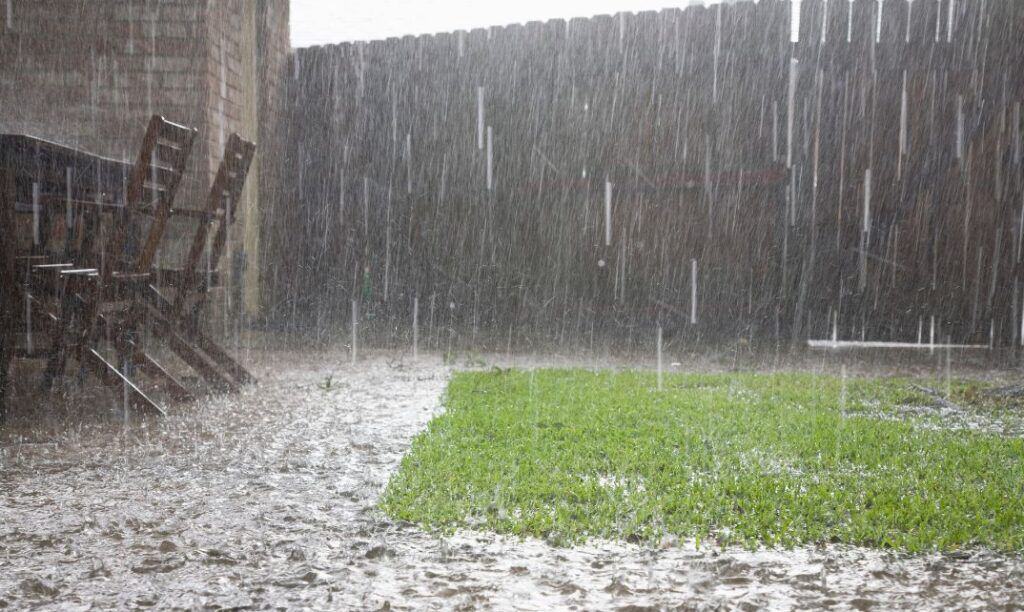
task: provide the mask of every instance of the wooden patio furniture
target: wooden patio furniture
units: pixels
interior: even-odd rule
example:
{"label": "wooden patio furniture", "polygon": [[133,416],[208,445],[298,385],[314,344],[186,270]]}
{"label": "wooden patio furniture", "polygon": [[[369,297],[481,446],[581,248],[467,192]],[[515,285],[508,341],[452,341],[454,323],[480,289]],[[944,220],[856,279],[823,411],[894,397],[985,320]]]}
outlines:
{"label": "wooden patio furniture", "polygon": [[[4,415],[7,393],[10,387],[10,364],[15,355],[37,357],[32,348],[32,314],[36,300],[27,283],[35,277],[34,269],[45,270],[50,278],[61,268],[75,268],[75,265],[55,266],[61,261],[81,258],[83,251],[88,251],[99,231],[97,224],[100,217],[119,208],[117,199],[123,188],[130,166],[122,161],[100,156],[31,136],[16,134],[0,134],[0,421]],[[18,329],[25,329],[28,346],[17,350],[15,340]],[[51,239],[54,228],[63,228],[64,244],[54,245]],[[45,331],[52,320],[37,316],[34,321]]]}
{"label": "wooden patio furniture", "polygon": [[[256,379],[200,329],[200,314],[219,275],[215,273],[256,146],[232,133],[204,208],[176,208],[173,203],[197,131],[154,115],[150,121],[136,163],[131,166],[29,137],[8,137],[0,156],[0,227],[15,230],[0,232],[0,336],[0,418],[11,357],[46,359],[42,387],[47,390],[64,378],[69,357],[112,389],[123,392],[126,402],[143,411],[162,414],[164,409],[141,388],[140,375],[176,400],[192,400],[196,395],[156,360],[146,344],[156,338],[215,389],[231,391]],[[164,269],[153,266],[171,215],[196,221],[196,227],[183,269]],[[32,214],[30,242],[16,227],[16,212]],[[65,163],[66,182],[63,189],[50,189],[53,170]],[[13,339],[20,318],[26,332],[26,346],[15,352]],[[58,245],[50,237],[56,220],[64,223],[64,240]],[[35,350],[31,337],[35,331],[50,340],[45,351]],[[206,250],[206,271],[199,269]],[[87,174],[96,180],[78,180]]]}
{"label": "wooden patio furniture", "polygon": [[[230,226],[235,220],[237,207],[255,150],[255,144],[245,140],[236,134],[231,134],[204,208],[199,215],[193,215],[198,221],[183,269],[177,272],[179,280],[170,287],[173,298],[166,296],[156,284],[150,284],[145,294],[154,331],[160,337],[168,341],[172,348],[212,385],[222,389],[237,390],[240,385],[255,382],[255,378],[228,353],[202,331],[199,319],[207,301],[214,278],[221,276],[217,272],[219,262],[224,252]],[[200,271],[203,251],[207,251],[205,273]],[[207,250],[208,238],[214,227],[212,242]]]}

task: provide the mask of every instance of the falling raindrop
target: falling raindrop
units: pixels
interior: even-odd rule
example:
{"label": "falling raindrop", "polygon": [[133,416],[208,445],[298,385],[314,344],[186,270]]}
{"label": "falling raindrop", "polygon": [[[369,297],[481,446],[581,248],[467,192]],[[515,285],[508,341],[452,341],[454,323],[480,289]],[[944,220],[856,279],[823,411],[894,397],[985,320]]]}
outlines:
{"label": "falling raindrop", "polygon": [[855,0],[849,0],[848,3],[847,32],[846,42],[851,44],[852,40],[853,13],[853,7]]}
{"label": "falling raindrop", "polygon": [[227,61],[225,55],[226,42],[222,36],[218,46],[219,56],[219,82],[220,94],[218,98],[218,121],[219,143],[219,150],[223,151],[225,147],[226,137],[227,120],[225,112],[225,102],[228,98],[227,75]]}
{"label": "falling raindrop", "polygon": [[[150,52],[146,59],[146,113],[149,117],[154,113],[153,98],[153,77],[155,69],[156,59],[156,26],[158,19],[157,15],[150,16]],[[223,57],[221,57],[221,64],[223,67]]]}
{"label": "falling raindrop", "polygon": [[487,159],[486,176],[486,186],[488,191],[491,191],[493,187],[493,136],[492,127],[488,125],[486,131],[487,151],[486,155]]}
{"label": "falling raindrop", "polygon": [[1022,202],[1017,224],[1017,233],[1016,240],[1017,244],[1016,253],[1016,262],[1020,263],[1023,249],[1024,251],[1024,194],[1022,194]]}
{"label": "falling raindrop", "polygon": [[406,175],[407,181],[407,194],[412,194],[412,163],[411,140],[411,133],[407,133],[405,144],[405,154],[407,169]]}
{"label": "falling raindrop", "polygon": [[721,43],[722,7],[720,2],[716,9],[716,23],[715,40],[713,56],[712,94],[712,100],[717,103],[718,100],[719,57],[720,55]]}
{"label": "falling raindrop", "polygon": [[65,226],[68,237],[69,243],[73,225],[74,211],[72,203],[72,167],[66,167],[65,172]]}
{"label": "falling raindrop", "polygon": [[947,399],[951,397],[952,393],[951,374],[951,352],[952,348],[951,343],[951,339],[947,337],[945,356],[945,396]]}
{"label": "falling raindrop", "polygon": [[397,141],[398,125],[398,99],[396,94],[392,92],[391,105],[391,140],[393,144]]}
{"label": "falling raindrop", "polygon": [[801,0],[791,0],[790,9],[790,43],[799,43],[799,35],[801,14]]}
{"label": "falling raindrop", "polygon": [[386,302],[389,294],[390,279],[391,257],[391,194],[389,188],[388,199],[388,205],[386,210],[385,229],[385,263],[383,285],[383,297]]}
{"label": "falling raindrop", "polygon": [[127,427],[129,423],[129,381],[132,374],[129,368],[129,361],[127,357],[122,362],[121,372],[122,374],[122,399],[121,412],[123,425]]}
{"label": "falling raindrop", "polygon": [[419,331],[419,321],[418,308],[419,310],[418,296],[414,296],[413,305],[413,343],[412,352],[413,360],[418,359]]}
{"label": "falling raindrop", "polygon": [[206,284],[207,287],[213,287],[213,254],[214,235],[211,233],[207,233],[205,249],[206,256],[205,260],[206,264],[205,268]]}
{"label": "falling raindrop", "polygon": [[822,0],[822,18],[820,30],[820,44],[824,45],[827,40],[828,16],[829,0]]}
{"label": "falling raindrop", "polygon": [[794,146],[793,137],[795,119],[795,101],[799,64],[797,59],[793,56],[790,61],[788,96],[787,138],[787,167],[791,169],[793,161],[793,150]]}
{"label": "falling raindrop", "polygon": [[906,0],[907,4],[907,15],[906,19],[905,40],[906,44],[910,42],[911,25],[913,21],[913,4],[914,0]]}
{"label": "falling raindrop", "polygon": [[661,325],[657,326],[656,339],[657,376],[657,387],[658,391],[663,390],[663,330]]}
{"label": "falling raindrop", "polygon": [[[160,196],[160,191],[155,187],[160,184],[159,182],[159,172],[158,172],[160,160],[159,159],[159,148],[155,147],[151,155],[150,164],[150,180],[154,187],[152,195],[153,199],[152,204],[154,206],[158,205],[158,201]],[[221,139],[223,142],[223,132],[221,135]]]}
{"label": "falling raindrop", "polygon": [[345,195],[346,191],[345,174],[344,168],[340,169],[339,186],[339,221],[342,226],[344,226],[345,207]]}
{"label": "falling raindrop", "polygon": [[907,71],[904,69],[903,74],[901,96],[900,116],[899,139],[899,153],[901,157],[907,155],[907,135],[908,113]]}
{"label": "falling raindrop", "polygon": [[841,364],[841,378],[840,401],[840,410],[845,411],[847,406],[848,388],[848,381],[847,368],[845,364]]}
{"label": "falling raindrop", "polygon": [[1014,164],[1019,167],[1022,161],[1022,152],[1021,121],[1022,117],[1021,110],[1021,103],[1015,101],[1013,113],[1013,154]]}
{"label": "falling raindrop", "polygon": [[369,235],[369,176],[363,176],[363,210],[364,230],[365,236]]}
{"label": "falling raindrop", "polygon": [[32,228],[33,244],[38,247],[41,242],[40,228],[41,216],[40,191],[40,184],[36,182],[32,182]]}
{"label": "falling raindrop", "polygon": [[956,146],[955,151],[957,159],[963,159],[964,131],[964,121],[963,96],[958,94],[957,99],[956,118],[957,122],[956,127]]}
{"label": "falling raindrop", "polygon": [[613,184],[606,178],[605,185],[604,214],[605,220],[605,245],[610,247],[612,238],[611,212],[612,210],[612,196]]}
{"label": "falling raindrop", "polygon": [[690,324],[697,324],[697,259],[691,259],[691,303]]}
{"label": "falling raindrop", "polygon": [[871,168],[866,168],[864,178],[864,192],[863,219],[859,257],[860,266],[859,289],[862,293],[866,290],[867,284],[867,267],[868,251],[870,243],[871,213],[871,193],[872,187],[871,172]]}
{"label": "falling raindrop", "polygon": [[864,181],[864,203],[863,230],[866,234],[870,233],[871,223],[871,205],[872,183],[872,170],[870,167],[865,170]]}
{"label": "falling raindrop", "polygon": [[881,42],[882,21],[884,0],[876,0],[876,16],[875,39],[876,44]]}
{"label": "falling raindrop", "polygon": [[357,359],[358,331],[358,315],[359,309],[357,300],[353,299],[351,302],[351,335],[350,342],[351,358],[352,364],[355,364]]}
{"label": "falling raindrop", "polygon": [[478,149],[482,150],[484,146],[484,130],[485,126],[484,119],[484,86],[477,86],[477,145]]}
{"label": "falling raindrop", "polygon": [[946,33],[946,42],[951,44],[952,40],[952,35],[954,24],[954,20],[955,6],[956,0],[949,0],[948,7],[948,19]]}
{"label": "falling raindrop", "polygon": [[31,297],[27,290],[25,293],[25,303],[26,339],[26,350],[31,354],[34,350],[32,323],[32,318]]}
{"label": "falling raindrop", "polygon": [[364,55],[364,45],[361,43],[357,43],[356,46],[357,54],[358,72],[357,95],[361,98],[363,95],[365,88],[365,81],[366,61]]}
{"label": "falling raindrop", "polygon": [[624,49],[625,27],[625,12],[619,12],[618,17],[619,48],[620,54]]}
{"label": "falling raindrop", "polygon": [[778,135],[779,124],[778,119],[778,104],[774,99],[772,102],[772,160],[777,162],[779,158]]}
{"label": "falling raindrop", "polygon": [[[132,11],[132,0],[127,0],[126,4],[128,19],[128,29],[127,52],[130,56],[134,54],[134,21]],[[9,4],[10,0],[7,0]]]}

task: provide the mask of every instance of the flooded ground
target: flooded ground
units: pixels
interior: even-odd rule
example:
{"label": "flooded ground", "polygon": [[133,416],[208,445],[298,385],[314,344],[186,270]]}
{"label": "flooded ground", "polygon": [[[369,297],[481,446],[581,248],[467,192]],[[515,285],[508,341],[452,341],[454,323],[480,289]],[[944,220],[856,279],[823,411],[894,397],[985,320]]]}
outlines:
{"label": "flooded ground", "polygon": [[435,357],[406,358],[377,354],[353,366],[344,352],[305,354],[274,351],[252,355],[261,384],[239,395],[214,398],[194,406],[176,408],[170,418],[122,423],[113,418],[60,420],[31,428],[17,422],[0,435],[0,607],[104,608],[299,607],[321,609],[516,608],[520,609],[807,608],[1018,608],[1024,591],[1024,558],[983,552],[908,556],[848,547],[811,547],[788,551],[696,550],[692,544],[668,541],[655,548],[602,541],[568,549],[470,531],[446,539],[389,520],[376,509],[376,500],[415,433],[437,412],[450,368]]}

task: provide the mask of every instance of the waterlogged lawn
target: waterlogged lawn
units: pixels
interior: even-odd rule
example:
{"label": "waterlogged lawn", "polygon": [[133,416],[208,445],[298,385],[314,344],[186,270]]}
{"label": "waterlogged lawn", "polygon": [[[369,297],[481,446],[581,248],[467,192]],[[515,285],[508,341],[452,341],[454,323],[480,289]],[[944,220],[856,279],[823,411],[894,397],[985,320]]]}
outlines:
{"label": "waterlogged lawn", "polygon": [[[504,371],[455,373],[446,394],[446,410],[418,436],[384,494],[383,509],[392,516],[443,531],[465,526],[539,537],[566,544],[596,537],[655,542],[670,534],[703,542],[752,546],[834,542],[917,551],[981,546],[1007,551],[1024,551],[1024,439],[965,429],[947,430],[921,424],[935,416],[907,416],[896,408],[929,401],[900,380],[849,380],[805,374],[735,375],[666,375],[661,392],[653,374],[572,370]],[[951,397],[968,395],[975,386],[958,382]]]}

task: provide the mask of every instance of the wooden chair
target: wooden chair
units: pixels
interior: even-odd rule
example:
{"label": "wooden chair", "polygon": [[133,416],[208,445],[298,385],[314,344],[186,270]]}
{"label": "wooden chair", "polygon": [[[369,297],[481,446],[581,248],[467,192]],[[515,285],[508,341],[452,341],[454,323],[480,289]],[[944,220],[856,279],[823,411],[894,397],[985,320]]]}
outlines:
{"label": "wooden chair", "polygon": [[[50,338],[42,386],[47,390],[64,377],[69,357],[115,391],[122,392],[133,407],[162,415],[163,409],[140,386],[142,377],[178,400],[194,400],[195,394],[154,358],[148,343],[157,339],[216,390],[232,391],[256,379],[201,330],[200,315],[218,275],[217,271],[256,146],[232,133],[203,209],[179,208],[172,205],[197,131],[155,116],[150,120],[136,164],[125,172],[122,206],[81,203],[83,211],[74,236],[68,235],[63,252],[46,256],[45,245],[22,257],[26,270],[21,293],[31,324]],[[197,221],[183,269],[156,269],[153,263],[164,242],[164,234],[171,215]],[[72,211],[72,198],[68,195],[66,208]],[[205,270],[200,270],[206,250]]]}
{"label": "wooden chair", "polygon": [[[30,297],[28,301],[51,331],[52,340],[44,380],[47,387],[63,375],[67,357],[71,356],[108,386],[123,390],[133,406],[151,412],[164,413],[158,404],[139,388],[133,380],[136,366],[155,378],[177,398],[186,399],[191,396],[181,384],[140,347],[138,331],[144,312],[136,298],[143,293],[151,274],[154,258],[162,241],[172,207],[197,131],[154,115],[149,122],[138,158],[128,177],[121,209],[115,212],[108,239],[97,248],[98,258],[93,268],[79,265],[55,270],[61,276],[59,307]],[[100,350],[100,326],[114,326],[115,332],[112,337],[118,363],[111,363]],[[119,301],[128,304],[122,314],[106,312],[108,306]]]}
{"label": "wooden chair", "polygon": [[[214,277],[218,279],[217,268],[224,251],[228,235],[228,229],[235,219],[237,207],[255,150],[255,144],[243,139],[236,134],[231,134],[204,208],[201,215],[192,215],[199,219],[183,269],[175,272],[179,282],[171,290],[174,294],[173,299],[166,297],[154,283],[149,286],[145,297],[152,310],[150,314],[154,331],[175,346],[186,344],[199,350],[187,355],[175,350],[214,386],[234,390],[243,384],[255,382],[255,378],[215,342],[201,331],[199,318],[208,298]],[[199,270],[210,232],[216,225],[206,262],[206,271]]]}

